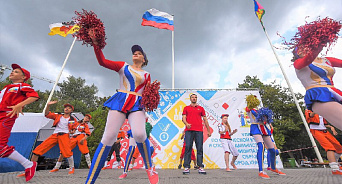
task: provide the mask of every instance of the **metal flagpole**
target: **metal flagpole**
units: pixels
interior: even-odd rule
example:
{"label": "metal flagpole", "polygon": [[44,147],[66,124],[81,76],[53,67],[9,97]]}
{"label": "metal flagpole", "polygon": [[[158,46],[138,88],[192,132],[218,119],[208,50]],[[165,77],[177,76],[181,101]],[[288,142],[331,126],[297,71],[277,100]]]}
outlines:
{"label": "metal flagpole", "polygon": [[308,134],[313,147],[320,163],[323,163],[323,160],[315,142],[315,141],[311,133],[308,125],[302,111],[299,105],[297,98],[296,98],[291,85],[283,68],[278,57],[270,40],[266,30],[262,23],[261,24],[264,30],[266,36],[274,54],[277,60],[278,64],[280,67],[283,75],[294,99],[296,106],[300,114],[301,118],[304,123],[304,125]]}
{"label": "metal flagpole", "polygon": [[72,49],[74,45],[77,38],[78,37],[75,37],[68,52],[63,64],[59,74],[57,77],[53,87],[51,91],[47,101],[43,110],[43,114],[44,113],[48,103],[49,103],[53,95],[55,89],[60,78],[66,64]]}
{"label": "metal flagpole", "polygon": [[172,31],[172,90],[174,90],[175,80],[175,76],[174,71],[175,73],[175,68],[174,64],[175,66],[174,55],[174,31]]}

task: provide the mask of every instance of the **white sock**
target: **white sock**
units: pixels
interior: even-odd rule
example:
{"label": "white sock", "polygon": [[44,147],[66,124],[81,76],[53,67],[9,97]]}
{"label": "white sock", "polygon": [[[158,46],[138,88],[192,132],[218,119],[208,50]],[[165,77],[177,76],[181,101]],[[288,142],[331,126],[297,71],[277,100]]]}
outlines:
{"label": "white sock", "polygon": [[74,160],[72,155],[71,157],[67,158],[69,165],[70,168],[73,168],[74,166]]}
{"label": "white sock", "polygon": [[59,169],[61,166],[62,162],[59,162],[57,161],[55,166],[54,169]]}
{"label": "white sock", "polygon": [[90,154],[88,153],[84,155],[88,166],[90,169],[91,163],[91,161]]}
{"label": "white sock", "polygon": [[333,162],[329,163],[330,168],[334,171],[337,170],[339,170],[339,167],[337,162]]}
{"label": "white sock", "polygon": [[29,168],[33,166],[33,162],[30,161],[24,157],[18,152],[15,150],[7,157],[10,159],[16,161],[22,165],[25,169]]}

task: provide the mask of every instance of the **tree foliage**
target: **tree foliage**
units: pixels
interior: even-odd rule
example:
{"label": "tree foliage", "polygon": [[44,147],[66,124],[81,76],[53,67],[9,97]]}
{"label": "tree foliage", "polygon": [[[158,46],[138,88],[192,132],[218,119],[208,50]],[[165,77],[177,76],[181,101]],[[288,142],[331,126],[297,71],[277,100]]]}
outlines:
{"label": "tree foliage", "polygon": [[98,89],[94,84],[90,85],[86,85],[85,83],[85,79],[80,78],[76,78],[73,76],[69,76],[66,80],[61,83],[58,84],[59,88],[58,92],[57,90],[55,95],[58,99],[62,99],[65,101],[69,101],[69,103],[74,103],[75,111],[85,112],[87,111],[89,112],[95,110],[98,106],[97,101],[98,103],[98,96],[97,98],[96,94],[98,91]]}

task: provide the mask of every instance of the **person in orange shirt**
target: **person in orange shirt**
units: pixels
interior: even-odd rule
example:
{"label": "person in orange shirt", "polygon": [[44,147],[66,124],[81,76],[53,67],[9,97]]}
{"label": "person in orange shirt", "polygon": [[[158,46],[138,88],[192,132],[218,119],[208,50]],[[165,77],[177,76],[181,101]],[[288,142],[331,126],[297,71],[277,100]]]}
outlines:
{"label": "person in orange shirt", "polygon": [[112,146],[112,147],[107,157],[107,159],[103,168],[101,170],[110,169],[107,165],[107,164],[111,159],[112,154],[113,156],[113,152],[115,152],[116,160],[113,164],[114,167],[114,165],[118,167],[121,166],[121,160],[120,153],[121,145],[120,141],[125,138],[125,133],[121,128],[118,134],[117,139]]}
{"label": "person in orange shirt", "polygon": [[[78,144],[78,147],[81,153],[84,154],[87,164],[90,169],[91,165],[91,160],[88,147],[87,144],[87,137],[91,135],[91,133],[88,124],[91,118],[92,118],[90,114],[86,114],[84,118],[80,122],[76,122],[74,126],[76,128],[72,130],[71,134],[72,134],[70,142],[71,150],[73,150]],[[60,154],[60,155],[57,162],[55,166],[50,172],[50,173],[59,171],[59,169],[61,165],[64,158],[62,154]]]}
{"label": "person in orange shirt", "polygon": [[342,146],[330,132],[328,132],[326,127],[330,128],[332,130],[333,134],[337,135],[337,133],[334,128],[335,127],[330,126],[324,118],[315,113],[310,110],[306,110],[305,112],[306,120],[310,127],[310,131],[314,137],[326,151],[327,153],[327,157],[329,162],[329,166],[331,167],[333,176],[334,175],[342,175],[342,167],[339,165],[338,160],[340,157],[342,153]]}
{"label": "person in orange shirt", "polygon": [[[38,158],[44,154],[52,148],[57,144],[58,144],[63,157],[67,158],[69,165],[70,169],[68,174],[74,174],[74,164],[73,153],[71,150],[69,134],[74,128],[75,123],[77,123],[76,119],[71,116],[71,114],[74,110],[74,107],[70,104],[64,104],[64,114],[56,114],[49,111],[50,106],[57,103],[57,101],[50,101],[47,105],[45,112],[45,116],[50,119],[54,119],[53,126],[55,129],[52,135],[45,140],[38,146],[33,150],[32,155],[31,161],[37,162]],[[21,177],[25,175],[21,174],[16,177]]]}

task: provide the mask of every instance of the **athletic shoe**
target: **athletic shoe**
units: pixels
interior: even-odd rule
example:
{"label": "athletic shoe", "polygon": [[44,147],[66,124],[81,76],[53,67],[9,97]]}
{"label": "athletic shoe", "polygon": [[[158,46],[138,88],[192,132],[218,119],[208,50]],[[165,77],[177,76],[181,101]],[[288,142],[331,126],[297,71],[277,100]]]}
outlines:
{"label": "athletic shoe", "polygon": [[271,170],[271,167],[267,167],[267,170]]}
{"label": "athletic shoe", "polygon": [[120,175],[118,179],[123,179],[127,177],[127,173],[122,173],[124,174]]}
{"label": "athletic shoe", "polygon": [[25,176],[25,173],[24,173],[17,175],[16,178],[20,178]]}
{"label": "athletic shoe", "polygon": [[187,175],[190,174],[190,169],[188,168],[184,168],[183,175]]}
{"label": "athletic shoe", "polygon": [[59,169],[54,169],[56,168],[52,169],[52,170],[48,172],[51,173],[59,171]]}
{"label": "athletic shoe", "polygon": [[342,170],[333,170],[332,173],[334,175],[342,175]]}
{"label": "athletic shoe", "polygon": [[342,166],[340,164],[339,169],[340,170],[342,170]]}
{"label": "athletic shoe", "polygon": [[149,179],[150,184],[158,184],[159,180],[158,172],[156,172],[154,167],[149,168],[151,169],[146,169],[147,174]]}
{"label": "athletic shoe", "polygon": [[201,167],[198,169],[198,173],[201,174],[206,175],[206,171]]}
{"label": "athletic shoe", "polygon": [[196,165],[195,167],[194,165],[194,170],[201,168],[200,167]]}
{"label": "athletic shoe", "polygon": [[37,163],[38,162],[33,162],[33,163],[32,167],[25,169],[25,174],[26,182],[30,181],[34,176],[36,171]]}
{"label": "athletic shoe", "polygon": [[74,172],[75,168],[73,167],[71,168],[70,168],[68,173],[69,175],[74,174]]}
{"label": "athletic shoe", "polygon": [[229,168],[226,168],[227,173],[228,172],[229,172],[233,171]]}
{"label": "athletic shoe", "polygon": [[263,178],[264,179],[270,179],[270,177],[266,174],[268,173],[266,173],[262,171],[263,172],[259,172],[259,177]]}
{"label": "athletic shoe", "polygon": [[285,176],[286,174],[277,169],[273,170],[272,168],[271,171],[278,174],[278,175],[282,175]]}
{"label": "athletic shoe", "polygon": [[182,165],[180,163],[178,166],[178,169],[181,169],[182,167]]}

